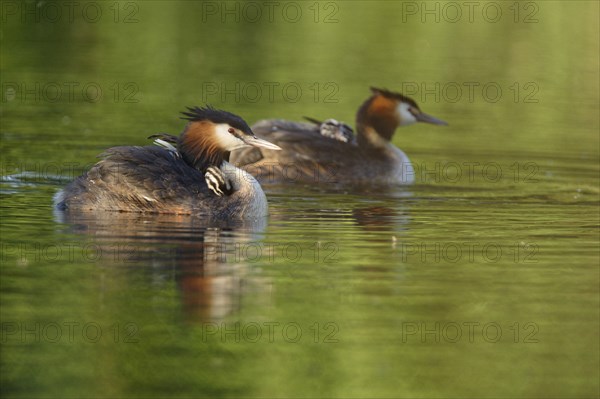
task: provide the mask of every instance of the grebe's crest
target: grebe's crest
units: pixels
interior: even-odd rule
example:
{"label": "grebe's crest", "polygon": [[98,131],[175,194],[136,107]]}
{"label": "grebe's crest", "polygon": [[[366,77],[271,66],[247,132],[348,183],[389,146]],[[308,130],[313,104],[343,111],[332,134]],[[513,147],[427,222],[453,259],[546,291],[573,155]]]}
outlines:
{"label": "grebe's crest", "polygon": [[216,124],[226,124],[247,134],[253,135],[251,128],[248,125],[241,117],[232,113],[225,111],[216,109],[209,105],[205,107],[187,107],[188,111],[182,112],[183,117],[181,118],[191,122],[195,122],[208,120]]}
{"label": "grebe's crest", "polygon": [[390,91],[390,90],[372,87],[369,87],[373,94],[378,94],[389,99],[392,99],[397,101],[406,103],[412,107],[420,109],[416,102],[411,98],[404,95],[400,93]]}

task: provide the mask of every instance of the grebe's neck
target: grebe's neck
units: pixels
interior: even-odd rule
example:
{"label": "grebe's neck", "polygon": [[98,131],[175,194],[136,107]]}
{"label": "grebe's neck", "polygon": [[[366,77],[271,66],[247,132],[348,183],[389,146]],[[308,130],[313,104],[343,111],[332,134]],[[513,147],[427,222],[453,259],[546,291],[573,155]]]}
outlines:
{"label": "grebe's neck", "polygon": [[396,102],[390,99],[377,94],[374,94],[362,104],[357,113],[356,121],[357,139],[359,146],[365,148],[383,148],[388,146],[399,123],[396,111]]}
{"label": "grebe's neck", "polygon": [[189,123],[179,138],[178,143],[178,150],[181,154],[185,162],[196,169],[204,173],[209,166],[221,166],[225,160],[229,160],[229,152],[223,150],[213,135],[214,124],[208,121],[195,121]]}

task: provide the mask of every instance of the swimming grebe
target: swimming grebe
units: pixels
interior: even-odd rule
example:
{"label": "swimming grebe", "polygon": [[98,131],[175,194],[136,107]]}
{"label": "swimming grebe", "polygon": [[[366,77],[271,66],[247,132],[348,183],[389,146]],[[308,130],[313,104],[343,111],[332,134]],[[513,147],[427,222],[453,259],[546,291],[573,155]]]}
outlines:
{"label": "swimming grebe", "polygon": [[94,165],[88,172],[77,178],[54,197],[57,209],[97,210],[208,215],[217,219],[257,217],[267,215],[267,203],[265,195],[257,181],[248,173],[227,162],[230,151],[247,146],[263,147],[272,150],[280,150],[278,146],[256,137],[245,121],[237,115],[207,106],[203,108],[188,108],[188,112],[183,112],[184,118],[189,121],[179,137],[164,135],[151,136],[159,146],[127,146],[110,148],[101,155],[103,159]]}
{"label": "swimming grebe", "polygon": [[351,127],[332,119],[321,122],[308,118],[313,124],[301,123],[282,120],[265,120],[257,122],[252,128],[259,135],[281,147],[283,151],[277,152],[256,148],[243,149],[231,153],[231,162],[251,173],[262,183],[301,182],[305,183],[352,184],[411,184],[414,180],[413,168],[407,156],[390,141],[397,127],[422,122],[440,125],[448,124],[422,112],[414,100],[403,95],[383,89],[371,88],[372,94],[359,108],[356,117],[356,126],[357,134],[355,139]]}

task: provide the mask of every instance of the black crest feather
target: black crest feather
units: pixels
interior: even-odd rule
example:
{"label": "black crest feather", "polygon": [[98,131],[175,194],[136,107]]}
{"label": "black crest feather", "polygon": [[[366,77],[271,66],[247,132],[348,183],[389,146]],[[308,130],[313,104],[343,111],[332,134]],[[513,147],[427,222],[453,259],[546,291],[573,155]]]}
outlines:
{"label": "black crest feather", "polygon": [[390,91],[390,90],[371,87],[371,91],[375,94],[379,94],[387,98],[394,99],[404,102],[405,102],[418,109],[420,109],[419,107],[414,100],[400,93]]}
{"label": "black crest feather", "polygon": [[245,121],[239,116],[226,111],[216,109],[208,105],[204,107],[186,107],[188,111],[182,112],[183,117],[181,118],[190,121],[200,121],[207,120],[217,124],[226,123],[235,128],[248,134],[253,134],[251,129]]}

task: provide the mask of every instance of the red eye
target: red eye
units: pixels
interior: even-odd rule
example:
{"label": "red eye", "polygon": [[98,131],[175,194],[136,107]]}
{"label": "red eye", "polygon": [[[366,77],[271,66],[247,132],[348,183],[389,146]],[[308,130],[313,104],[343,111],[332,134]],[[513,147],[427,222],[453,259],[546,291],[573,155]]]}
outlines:
{"label": "red eye", "polygon": [[235,130],[234,129],[230,127],[228,130],[229,133],[233,134]]}

